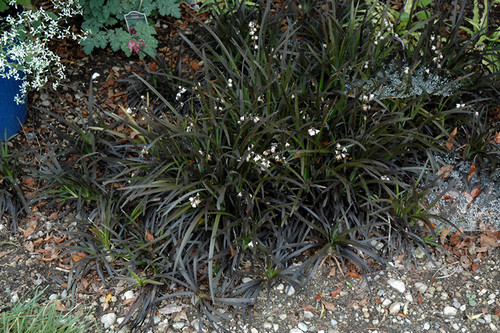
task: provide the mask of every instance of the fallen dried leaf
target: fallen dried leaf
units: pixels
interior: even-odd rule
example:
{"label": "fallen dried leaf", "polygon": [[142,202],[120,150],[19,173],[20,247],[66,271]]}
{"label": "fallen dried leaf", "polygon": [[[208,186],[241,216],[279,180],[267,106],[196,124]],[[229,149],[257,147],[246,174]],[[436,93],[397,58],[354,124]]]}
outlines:
{"label": "fallen dried leaf", "polygon": [[495,143],[500,144],[500,132],[496,132],[495,135],[494,139]]}
{"label": "fallen dried leaf", "polygon": [[310,305],[304,305],[306,306],[302,306],[302,308],[304,311],[308,311],[315,314],[319,314],[319,310],[314,307]]}
{"label": "fallen dried leaf", "polygon": [[0,253],[0,258],[1,258],[6,255],[10,253],[9,251],[3,251],[1,252]]}
{"label": "fallen dried leaf", "polygon": [[489,236],[485,234],[481,234],[480,237],[480,243],[482,247],[487,247],[494,248],[498,246],[498,243],[495,237],[490,237]]}
{"label": "fallen dried leaf", "polygon": [[471,267],[471,262],[467,256],[463,255],[460,258],[460,263],[463,269],[467,270],[468,269]]}
{"label": "fallen dried leaf", "polygon": [[469,171],[467,178],[467,181],[468,183],[476,171],[475,160],[474,160]]}
{"label": "fallen dried leaf", "polygon": [[495,313],[495,315],[500,317],[500,308],[496,308]]}
{"label": "fallen dried leaf", "polygon": [[450,138],[448,138],[445,144],[445,146],[449,149],[447,150],[451,150],[453,147],[453,140]]}
{"label": "fallen dried leaf", "polygon": [[444,244],[447,236],[451,231],[449,228],[446,228],[442,230],[440,237],[441,243]]}
{"label": "fallen dried leaf", "polygon": [[329,311],[335,312],[336,310],[336,308],[334,304],[326,301],[322,300],[322,303],[326,310],[327,309]]}
{"label": "fallen dried leaf", "polygon": [[33,253],[34,251],[34,245],[32,241],[28,241],[23,244],[26,250],[29,252]]}
{"label": "fallen dried leaf", "polygon": [[333,298],[334,298],[338,296],[338,294],[339,296],[342,289],[342,287],[339,287],[339,288],[331,292],[332,299]]}
{"label": "fallen dried leaf", "polygon": [[475,188],[471,191],[470,195],[472,198],[473,199],[477,197],[481,192],[481,187],[479,186]]}
{"label": "fallen dried leaf", "polygon": [[55,310],[58,311],[62,311],[60,312],[67,311],[67,309],[65,305],[60,301],[57,301],[56,305],[55,306]]}
{"label": "fallen dried leaf", "polygon": [[455,128],[450,135],[451,137],[455,137],[456,136],[458,132],[458,128],[456,126]]}
{"label": "fallen dried leaf", "polygon": [[27,238],[33,234],[35,230],[37,225],[36,222],[33,222],[24,232],[23,234],[24,238]]}
{"label": "fallen dried leaf", "polygon": [[450,164],[448,164],[442,167],[438,170],[437,175],[442,179],[448,178],[450,176],[452,169],[453,171],[453,166]]}
{"label": "fallen dried leaf", "polygon": [[147,231],[146,230],[145,239],[149,242],[155,241],[154,240],[154,236],[150,233]]}

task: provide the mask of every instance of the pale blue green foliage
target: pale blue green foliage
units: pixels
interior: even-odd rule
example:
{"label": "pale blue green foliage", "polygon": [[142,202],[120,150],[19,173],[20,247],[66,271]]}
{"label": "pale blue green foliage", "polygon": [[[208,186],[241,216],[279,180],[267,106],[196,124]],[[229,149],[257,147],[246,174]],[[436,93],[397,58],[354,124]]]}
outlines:
{"label": "pale blue green foliage", "polygon": [[410,97],[426,95],[451,96],[461,87],[460,82],[422,66],[413,69],[405,65],[399,65],[395,60],[385,66],[383,70],[376,73],[369,79],[365,81],[358,80],[352,85],[346,85],[346,91],[349,93],[353,92],[357,93],[360,88],[366,93],[372,93],[378,99],[392,99],[396,98],[400,99]]}
{"label": "pale blue green foliage", "polygon": [[128,50],[128,40],[138,40],[144,43],[145,47],[142,51],[150,55],[155,48],[158,42],[154,36],[155,30],[153,26],[136,29],[136,34],[129,33],[123,16],[131,11],[139,11],[147,15],[149,24],[153,23],[155,17],[162,16],[167,16],[180,17],[181,14],[178,0],[80,0],[84,11],[84,21],[81,27],[90,34],[81,43],[86,53],[89,54],[96,48],[104,48],[110,45],[114,51],[121,49],[128,55],[132,54]]}

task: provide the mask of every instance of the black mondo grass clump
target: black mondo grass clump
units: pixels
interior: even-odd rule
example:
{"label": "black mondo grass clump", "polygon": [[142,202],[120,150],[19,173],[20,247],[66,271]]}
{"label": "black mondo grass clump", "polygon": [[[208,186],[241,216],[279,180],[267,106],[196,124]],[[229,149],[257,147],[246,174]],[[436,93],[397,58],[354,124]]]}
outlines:
{"label": "black mondo grass clump", "polygon": [[[76,226],[66,250],[83,252],[87,255],[74,266],[69,286],[75,291],[81,278],[94,268],[103,281],[108,277],[129,281],[132,288],[141,288],[137,299],[123,323],[138,329],[164,300],[185,296],[197,309],[200,322],[225,331],[220,319],[232,320],[237,314],[249,319],[257,296],[265,290],[269,298],[271,287],[280,281],[301,290],[324,260],[331,257],[340,264],[355,263],[363,272],[370,272],[370,262],[386,263],[403,249],[410,260],[417,246],[432,258],[432,247],[439,243],[425,197],[437,168],[433,153],[447,153],[446,140],[460,140],[450,132],[458,125],[486,140],[482,130],[468,120],[476,104],[485,110],[499,100],[494,82],[498,82],[498,72],[491,71],[491,62],[481,62],[472,42],[454,33],[460,20],[450,23],[426,7],[411,10],[403,20],[378,2],[302,2],[284,6],[262,1],[254,5],[236,1],[224,5],[213,4],[210,22],[199,22],[189,36],[179,34],[183,47],[178,49],[199,60],[199,71],[189,71],[186,64],[157,60],[165,68],[132,77],[136,103],[130,112],[107,114],[95,109],[90,120],[79,125],[67,123],[68,132],[57,132],[69,144],[44,160],[39,172],[46,183],[45,192],[57,204],[65,203],[76,209]],[[233,316],[220,308],[235,308]],[[447,36],[438,34],[446,26]],[[455,106],[466,101],[468,108]],[[422,19],[422,10],[430,13]]]}

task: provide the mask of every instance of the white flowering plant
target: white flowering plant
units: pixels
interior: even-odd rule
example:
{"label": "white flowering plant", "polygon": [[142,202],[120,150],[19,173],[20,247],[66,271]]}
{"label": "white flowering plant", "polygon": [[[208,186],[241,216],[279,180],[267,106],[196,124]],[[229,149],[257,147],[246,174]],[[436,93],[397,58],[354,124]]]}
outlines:
{"label": "white flowering plant", "polygon": [[0,39],[3,47],[0,51],[0,78],[24,79],[19,94],[14,97],[17,104],[25,103],[26,97],[30,90],[38,90],[50,82],[56,89],[61,79],[65,79],[65,67],[62,63],[60,57],[48,47],[51,41],[69,37],[78,40],[83,36],[73,33],[67,23],[68,19],[81,13],[81,8],[78,0],[51,0],[51,10],[37,9],[24,2],[9,0],[8,5],[15,9],[19,9],[16,14],[10,14],[0,20]]}

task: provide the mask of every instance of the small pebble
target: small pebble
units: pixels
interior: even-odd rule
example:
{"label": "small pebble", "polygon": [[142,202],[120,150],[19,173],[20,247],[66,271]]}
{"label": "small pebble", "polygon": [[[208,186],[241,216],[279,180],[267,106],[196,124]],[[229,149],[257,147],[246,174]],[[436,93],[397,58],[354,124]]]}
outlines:
{"label": "small pebble", "polygon": [[308,331],[308,327],[305,323],[301,322],[299,322],[297,326],[298,326],[298,327],[301,331],[306,332]]}
{"label": "small pebble", "polygon": [[306,319],[310,319],[314,318],[314,314],[312,312],[308,311],[304,311],[304,318]]}
{"label": "small pebble", "polygon": [[104,328],[108,328],[112,326],[116,321],[117,317],[115,313],[109,313],[102,316],[100,321],[104,326]]}
{"label": "small pebble", "polygon": [[334,319],[333,318],[330,322],[331,326],[336,327],[338,324],[338,322]]}
{"label": "small pebble", "polygon": [[458,310],[455,308],[450,306],[446,306],[443,310],[443,314],[446,316],[456,316]]}
{"label": "small pebble", "polygon": [[394,315],[400,312],[401,306],[400,302],[396,301],[397,302],[392,303],[389,308],[389,313],[393,315]]}
{"label": "small pebble", "polygon": [[288,296],[291,296],[295,294],[295,290],[293,286],[290,285],[288,290],[287,293]]}
{"label": "small pebble", "polygon": [[402,293],[404,293],[405,289],[405,285],[402,281],[393,279],[389,279],[388,282],[388,284],[399,292]]}
{"label": "small pebble", "polygon": [[174,322],[176,323],[172,324],[172,328],[179,330],[181,330],[185,325],[185,323],[183,322]]}
{"label": "small pebble", "polygon": [[425,330],[429,330],[430,328],[430,324],[429,323],[425,323],[423,326],[424,331]]}

